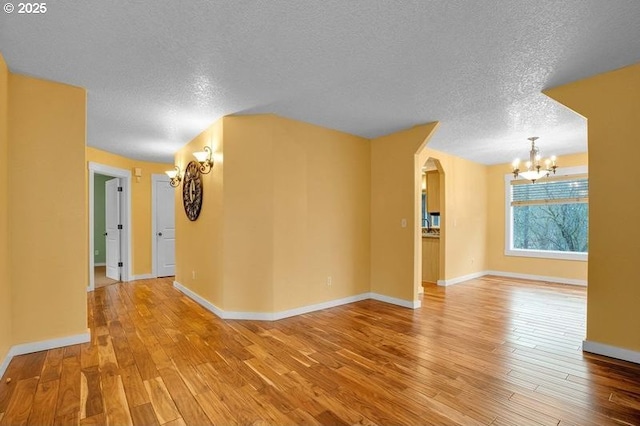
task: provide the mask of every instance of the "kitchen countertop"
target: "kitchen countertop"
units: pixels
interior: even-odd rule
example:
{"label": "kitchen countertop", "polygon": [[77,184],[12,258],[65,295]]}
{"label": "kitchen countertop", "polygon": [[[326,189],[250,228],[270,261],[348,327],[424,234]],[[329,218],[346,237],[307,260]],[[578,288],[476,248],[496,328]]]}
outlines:
{"label": "kitchen countertop", "polygon": [[426,228],[428,227],[425,227],[421,228],[423,238],[440,238],[440,228],[438,227]]}

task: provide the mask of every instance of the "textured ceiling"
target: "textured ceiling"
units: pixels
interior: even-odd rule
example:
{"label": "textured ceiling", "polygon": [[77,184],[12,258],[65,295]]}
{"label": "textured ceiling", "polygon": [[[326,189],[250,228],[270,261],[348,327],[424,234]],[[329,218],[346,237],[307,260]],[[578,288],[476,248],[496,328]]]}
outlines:
{"label": "textured ceiling", "polygon": [[0,49],[12,71],[88,88],[88,145],[142,160],[172,162],[172,154],[216,119],[227,114],[270,112],[371,138],[435,119],[442,123],[430,147],[489,165],[526,156],[529,136],[540,136],[539,146],[545,155],[586,151],[586,121],[542,95],[540,90],[640,61],[640,0],[402,1],[375,0],[207,1],[96,1],[58,0],[49,3],[45,15],[0,14]]}

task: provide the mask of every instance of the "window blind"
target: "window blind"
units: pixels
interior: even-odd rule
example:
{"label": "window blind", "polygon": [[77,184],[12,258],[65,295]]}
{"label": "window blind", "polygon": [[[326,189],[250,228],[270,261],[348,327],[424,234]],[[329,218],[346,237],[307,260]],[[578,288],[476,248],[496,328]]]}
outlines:
{"label": "window blind", "polygon": [[588,179],[587,175],[574,175],[549,178],[533,183],[519,180],[511,182],[511,206],[554,204],[588,203]]}

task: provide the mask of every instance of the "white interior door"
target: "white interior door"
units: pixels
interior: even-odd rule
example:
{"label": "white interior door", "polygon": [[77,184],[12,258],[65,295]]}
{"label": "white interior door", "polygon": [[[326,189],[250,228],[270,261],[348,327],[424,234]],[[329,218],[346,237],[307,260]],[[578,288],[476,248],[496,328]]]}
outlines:
{"label": "white interior door", "polygon": [[157,268],[156,272],[158,277],[175,276],[175,200],[175,189],[171,187],[168,181],[159,181],[155,182],[155,206],[156,232],[156,262]]}
{"label": "white interior door", "polygon": [[105,235],[106,239],[106,277],[116,280],[120,280],[120,270],[119,263],[121,258],[120,253],[121,248],[120,237],[120,230],[117,228],[120,223],[120,199],[118,189],[120,185],[120,179],[116,178],[105,182],[105,219],[106,231]]}

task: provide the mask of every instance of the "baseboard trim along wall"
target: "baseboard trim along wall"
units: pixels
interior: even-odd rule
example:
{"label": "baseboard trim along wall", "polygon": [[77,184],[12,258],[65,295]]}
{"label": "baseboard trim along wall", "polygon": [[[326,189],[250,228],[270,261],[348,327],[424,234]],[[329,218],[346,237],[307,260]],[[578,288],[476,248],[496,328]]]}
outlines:
{"label": "baseboard trim along wall", "polygon": [[5,358],[0,366],[0,377],[4,374],[9,364],[13,357],[20,355],[47,350],[77,344],[85,343],[90,341],[90,332],[88,328],[86,333],[68,336],[60,338],[21,344],[12,346],[5,357]]}
{"label": "baseboard trim along wall", "polygon": [[633,363],[640,364],[640,352],[635,351],[592,341],[584,340],[583,343],[583,351],[595,354],[609,357],[631,362]]}
{"label": "baseboard trim along wall", "polygon": [[587,280],[571,279],[567,278],[546,276],[527,274],[516,273],[501,271],[488,270],[474,273],[463,276],[445,280],[438,280],[436,285],[443,286],[448,286],[458,284],[473,279],[482,277],[488,275],[510,278],[549,282],[572,285],[587,286]]}
{"label": "baseboard trim along wall", "polygon": [[[223,319],[258,320],[271,321],[355,302],[368,299],[372,299],[412,309],[421,308],[421,300],[409,301],[371,292],[363,293],[357,295],[293,309],[272,313],[232,311],[224,311],[178,282],[174,280],[174,287],[208,310]],[[584,286],[588,285],[585,280],[572,279],[497,271],[481,271],[455,278],[437,281],[438,286],[450,286],[488,275],[513,278]]]}
{"label": "baseboard trim along wall", "polygon": [[369,296],[367,298],[373,299],[379,301],[404,307],[412,309],[416,309],[421,307],[421,300],[414,301],[410,301],[396,298],[376,293],[370,292],[372,293],[365,293]]}
{"label": "baseboard trim along wall", "polygon": [[134,276],[130,277],[130,281],[134,281],[146,279],[152,279],[157,278],[152,274],[142,274],[138,275],[132,275]]}
{"label": "baseboard trim along wall", "polygon": [[225,311],[219,308],[196,293],[174,280],[174,287],[200,305],[222,319],[249,320],[273,321],[307,313],[339,306],[368,299],[372,299],[405,307],[415,309],[421,306],[421,301],[413,301],[413,302],[386,296],[375,293],[363,293],[356,295],[292,309],[288,310],[271,313],[232,311]]}
{"label": "baseboard trim along wall", "polygon": [[571,279],[567,278],[546,276],[527,274],[514,273],[510,272],[496,271],[489,270],[491,271],[485,271],[485,275],[491,275],[510,278],[533,280],[550,282],[564,284],[583,286],[587,286],[587,280]]}
{"label": "baseboard trim along wall", "polygon": [[470,274],[450,279],[441,280],[437,280],[437,286],[448,286],[457,284],[473,279],[481,277],[488,274],[486,271],[481,271],[479,272]]}

